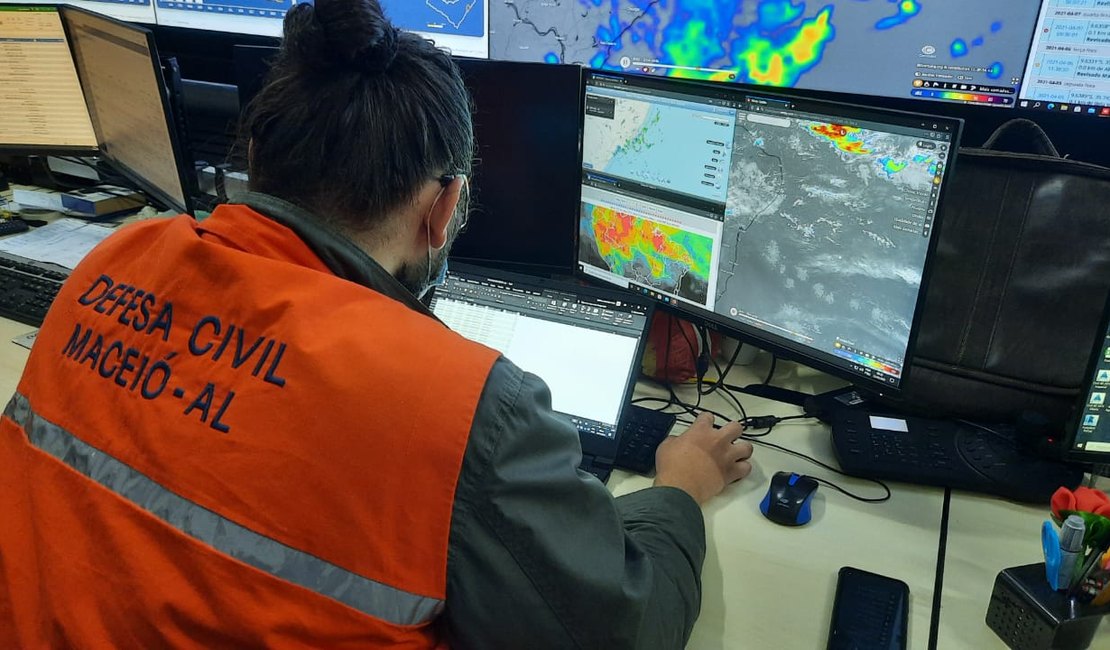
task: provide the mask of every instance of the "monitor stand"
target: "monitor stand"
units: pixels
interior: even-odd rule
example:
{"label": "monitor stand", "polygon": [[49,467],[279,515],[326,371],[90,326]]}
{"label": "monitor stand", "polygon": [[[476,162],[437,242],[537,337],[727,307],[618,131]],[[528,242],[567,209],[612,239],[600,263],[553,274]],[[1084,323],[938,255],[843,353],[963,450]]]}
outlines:
{"label": "monitor stand", "polygon": [[865,409],[874,405],[874,401],[856,387],[849,386],[814,395],[767,384],[752,384],[744,387],[734,388],[730,387],[730,390],[802,408],[806,415],[828,422],[828,414],[843,409]]}

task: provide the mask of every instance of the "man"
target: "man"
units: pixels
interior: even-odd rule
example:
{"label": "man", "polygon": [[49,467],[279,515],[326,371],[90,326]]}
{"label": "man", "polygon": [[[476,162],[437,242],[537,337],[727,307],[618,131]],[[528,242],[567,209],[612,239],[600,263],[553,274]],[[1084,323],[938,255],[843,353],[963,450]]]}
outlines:
{"label": "man", "polygon": [[318,0],[289,11],[282,53],[248,116],[252,193],[200,224],[185,216],[133,225],[105,241],[76,268],[46,319],[20,384],[0,424],[0,647],[459,647],[464,648],[681,647],[700,610],[699,576],[706,544],[699,505],[749,473],[751,449],[735,423],[716,431],[708,418],[659,448],[656,487],[614,500],[600,482],[575,470],[581,455],[576,430],[553,412],[543,381],[445,328],[417,301],[444,268],[447,251],[465,216],[464,190],[473,148],[467,94],[450,59],[426,41],[393,29],[375,0]]}

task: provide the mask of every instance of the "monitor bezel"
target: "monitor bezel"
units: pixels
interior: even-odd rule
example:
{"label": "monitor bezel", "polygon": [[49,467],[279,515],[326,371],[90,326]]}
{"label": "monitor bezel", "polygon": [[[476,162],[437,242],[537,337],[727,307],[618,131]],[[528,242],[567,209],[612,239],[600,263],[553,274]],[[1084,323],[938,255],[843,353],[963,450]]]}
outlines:
{"label": "monitor bezel", "polygon": [[631,403],[642,371],[642,361],[650,336],[650,331],[657,305],[654,301],[620,289],[592,284],[588,285],[508,271],[495,267],[452,261],[447,274],[500,277],[514,282],[559,291],[570,291],[594,298],[618,300],[643,307],[645,311],[646,323],[637,347],[617,421],[615,436],[611,439],[596,435],[580,435],[582,452],[604,460],[615,460],[621,440],[621,433],[629,415]]}
{"label": "monitor bezel", "polygon": [[1110,452],[1096,452],[1076,449],[1075,446],[1084,413],[1085,402],[1094,384],[1095,372],[1100,363],[1103,347],[1110,325],[1110,297],[1108,297],[1087,364],[1080,392],[1076,398],[1072,408],[1073,412],[1066,422],[1066,429],[1063,436],[1063,456],[1065,461],[1098,464],[1110,464]]}
{"label": "monitor bezel", "polygon": [[[951,145],[938,198],[938,202],[928,246],[900,379],[896,386],[853,371],[828,359],[818,356],[818,351],[747,324],[733,320],[725,316],[672,301],[666,302],[652,298],[657,307],[677,317],[704,325],[710,329],[770,352],[781,358],[794,361],[850,382],[856,387],[877,396],[896,397],[904,394],[912,369],[915,348],[943,222],[943,208],[957,162],[959,145],[965,120],[900,110],[873,108],[856,104],[818,99],[789,93],[773,87],[726,84],[620,72],[583,69],[581,97],[582,114],[579,137],[579,164],[580,172],[584,148],[585,102],[587,88],[595,77],[639,80],[648,85],[668,86],[681,92],[687,90],[704,97],[726,100],[749,96],[765,96],[794,102],[800,109],[831,107],[847,118],[878,120],[893,117],[909,122],[950,126],[952,136]],[[631,295],[643,295],[632,289],[608,284],[585,272],[580,257],[580,228],[575,229],[575,276],[612,289],[622,290]],[[579,206],[579,221],[581,217],[581,200]]]}
{"label": "monitor bezel", "polygon": [[[153,32],[145,27],[69,5],[61,5],[59,9],[75,67],[84,90],[85,84],[81,68],[77,61],[68,15],[72,13],[79,13],[142,34],[147,44],[153,74],[158,83],[160,102],[166,122],[173,157],[182,191],[184,203],[180,203],[172,196],[158,188],[139,173],[98,148],[98,154],[111,167],[137,186],[152,199],[180,213],[192,214],[194,207],[193,189],[195,184],[188,174],[194,165],[187,163],[177,123],[174,116],[165,77],[162,70]],[[94,121],[94,133],[97,128]],[[98,145],[100,136],[97,132]]]}

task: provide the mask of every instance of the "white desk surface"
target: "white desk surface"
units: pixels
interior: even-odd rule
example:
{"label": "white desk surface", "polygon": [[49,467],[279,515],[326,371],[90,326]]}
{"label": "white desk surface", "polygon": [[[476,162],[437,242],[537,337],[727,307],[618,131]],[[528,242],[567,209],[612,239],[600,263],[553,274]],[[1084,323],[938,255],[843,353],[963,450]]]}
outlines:
{"label": "white desk surface", "polygon": [[[1049,506],[1039,507],[1025,506],[986,496],[954,491],[951,499],[938,642],[938,648],[1006,649],[1006,645],[986,626],[985,617],[996,575],[1004,568],[1027,564],[1043,562],[1040,540],[1040,528],[1043,521],[1050,518]],[[1110,626],[1104,622],[1100,627],[1090,649],[1110,650]],[[1107,488],[1104,480],[1098,487]]]}
{"label": "white desk surface", "polygon": [[[706,510],[708,551],[703,573],[703,599],[700,619],[694,628],[689,647],[694,650],[730,650],[734,648],[816,649],[825,647],[838,572],[842,566],[851,566],[904,580],[911,589],[909,648],[927,648],[943,505],[943,490],[898,484],[892,486],[892,499],[882,504],[862,504],[821,485],[814,502],[814,519],[807,525],[793,529],[769,522],[757,508],[775,471],[792,471],[826,478],[854,492],[868,496],[882,496],[882,490],[868,481],[846,478],[779,451],[756,446],[752,475],[709,503]],[[782,422],[765,440],[799,451],[835,466],[828,427],[809,420]],[[841,384],[837,380],[792,364],[782,364],[774,382],[809,392],[829,390]],[[750,416],[800,414],[799,408],[744,395],[739,396]],[[624,494],[651,485],[649,478],[617,471],[608,483],[615,494]],[[756,361],[753,368],[735,368],[729,383],[743,385],[761,380],[755,377],[766,370],[765,359]],[[703,404],[730,416],[736,413],[721,397],[706,397]],[[637,396],[660,395],[642,383]],[[683,400],[694,400],[693,388],[682,392]]]}
{"label": "white desk surface", "polygon": [[[708,551],[703,573],[703,604],[689,646],[693,650],[731,650],[735,648],[811,649],[825,647],[838,569],[849,565],[900,579],[910,586],[910,649],[927,648],[943,505],[943,490],[893,483],[891,500],[881,504],[863,504],[822,486],[814,502],[814,521],[800,528],[782,527],[765,519],[757,508],[775,471],[793,471],[826,478],[850,490],[873,497],[882,491],[866,481],[841,477],[805,461],[776,450],[756,446],[753,474],[708,504],[706,512]],[[1016,505],[998,499],[956,492],[952,495],[938,648],[1004,648],[983,621],[995,575],[1001,568],[1040,561],[1039,528],[1048,510]],[[804,420],[781,423],[766,440],[813,456],[835,466],[828,427]],[[0,317],[0,398],[5,403],[16,387],[29,351],[9,341],[35,328]],[[792,364],[782,364],[774,382],[812,393],[839,386],[837,380]],[[797,414],[798,408],[741,394],[748,415]],[[608,485],[617,496],[649,486],[651,479],[616,470]],[[767,367],[762,357],[750,368],[736,367],[728,381],[741,385],[754,382]],[[720,396],[710,396],[703,404],[732,417],[736,412]],[[1103,625],[1092,648],[1110,648],[1110,625]],[[636,396],[662,396],[662,391],[641,383]],[[694,400],[693,388],[680,391],[684,399]]]}

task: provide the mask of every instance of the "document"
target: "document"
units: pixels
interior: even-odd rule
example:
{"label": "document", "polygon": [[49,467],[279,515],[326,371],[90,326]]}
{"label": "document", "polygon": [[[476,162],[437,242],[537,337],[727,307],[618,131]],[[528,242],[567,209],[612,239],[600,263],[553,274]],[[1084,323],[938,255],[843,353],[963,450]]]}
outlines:
{"label": "document", "polygon": [[56,264],[72,270],[94,247],[115,231],[114,228],[70,218],[62,218],[47,225],[15,236],[0,239],[0,251],[38,261]]}

